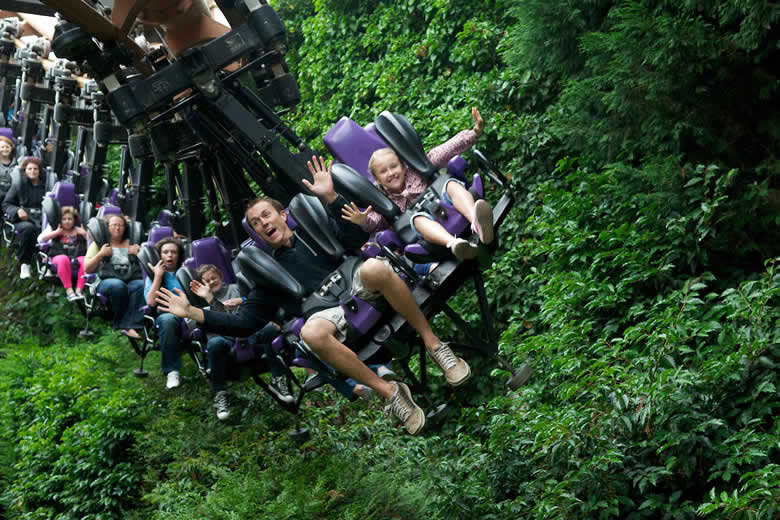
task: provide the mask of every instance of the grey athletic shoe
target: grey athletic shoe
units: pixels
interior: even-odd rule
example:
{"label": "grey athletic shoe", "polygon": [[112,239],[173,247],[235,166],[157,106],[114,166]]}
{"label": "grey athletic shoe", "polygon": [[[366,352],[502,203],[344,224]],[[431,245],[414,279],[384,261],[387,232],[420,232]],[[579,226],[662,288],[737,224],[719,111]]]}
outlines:
{"label": "grey athletic shoe", "polygon": [[221,421],[227,420],[230,416],[231,412],[230,411],[228,399],[228,395],[226,391],[218,391],[215,396],[213,405],[216,409],[217,418]]}
{"label": "grey athletic shoe", "polygon": [[273,377],[269,385],[269,389],[274,393],[277,398],[286,403],[291,404],[295,402],[295,398],[291,393],[285,375]]}
{"label": "grey athletic shoe", "polygon": [[467,362],[454,354],[448,344],[443,342],[432,351],[428,351],[429,356],[440,366],[444,373],[448,383],[452,386],[458,386],[466,382],[471,376],[471,369]]}
{"label": "grey athletic shoe", "polygon": [[385,410],[392,414],[402,422],[409,433],[413,435],[419,433],[425,424],[425,415],[423,411],[414,401],[408,386],[400,382],[396,382],[396,389],[393,395],[389,400]]}

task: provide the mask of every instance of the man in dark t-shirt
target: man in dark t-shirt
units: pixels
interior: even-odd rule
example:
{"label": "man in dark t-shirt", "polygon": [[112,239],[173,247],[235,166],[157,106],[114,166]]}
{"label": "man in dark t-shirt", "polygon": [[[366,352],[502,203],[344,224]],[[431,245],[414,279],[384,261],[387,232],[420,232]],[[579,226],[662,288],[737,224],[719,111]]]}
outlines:
{"label": "man in dark t-shirt", "polygon": [[[387,400],[391,411],[403,422],[410,433],[417,434],[425,424],[425,414],[415,403],[407,386],[403,382],[384,381],[362,362],[345,344],[347,326],[342,307],[333,307],[316,313],[307,319],[300,336],[318,356],[341,373],[371,388]],[[456,387],[470,378],[471,370],[467,363],[453,354],[449,347],[436,336],[403,280],[382,259],[370,258],[362,263],[353,280],[353,293],[364,299],[374,299],[382,296],[420,334],[429,354],[443,370],[449,383]],[[286,222],[286,213],[279,202],[267,197],[251,201],[246,212],[247,220],[257,234],[271,246],[273,257],[309,292],[317,291],[325,277],[338,267],[340,261],[331,259],[290,229]],[[159,305],[165,311],[203,323],[208,331],[238,336],[250,335],[272,318],[278,305],[288,310],[291,302],[280,301],[278,296],[269,292],[251,291],[239,312],[231,314],[202,310],[190,305],[183,294],[160,290]],[[360,227],[338,216],[346,201],[334,191],[330,168],[322,158],[314,158],[307,164],[315,182],[302,182],[326,204],[330,213],[328,225],[348,249],[358,249],[368,237]]]}

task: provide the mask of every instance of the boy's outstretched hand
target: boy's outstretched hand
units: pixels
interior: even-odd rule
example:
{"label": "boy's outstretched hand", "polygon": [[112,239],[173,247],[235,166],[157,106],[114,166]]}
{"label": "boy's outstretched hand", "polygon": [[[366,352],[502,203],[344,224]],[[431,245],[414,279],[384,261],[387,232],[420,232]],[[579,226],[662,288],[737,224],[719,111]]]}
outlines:
{"label": "boy's outstretched hand", "polygon": [[192,280],[190,283],[190,290],[195,294],[210,303],[213,298],[212,292],[208,286],[196,280]]}

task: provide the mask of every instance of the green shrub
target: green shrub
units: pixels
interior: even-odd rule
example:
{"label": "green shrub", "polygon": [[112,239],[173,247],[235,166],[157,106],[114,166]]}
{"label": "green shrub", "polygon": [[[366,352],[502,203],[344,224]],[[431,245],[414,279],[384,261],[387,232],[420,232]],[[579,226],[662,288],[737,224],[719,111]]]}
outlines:
{"label": "green shrub", "polygon": [[63,520],[89,517],[99,519],[121,518],[123,509],[131,507],[138,496],[139,469],[129,456],[143,422],[134,387],[120,383],[115,386],[109,383],[105,370],[115,362],[116,354],[110,342],[91,347],[81,344],[79,350],[50,347],[47,351],[36,352],[28,346],[16,345],[11,360],[16,371],[4,373],[0,384],[2,437],[14,445],[14,464],[3,499],[9,512],[21,518],[54,518]]}

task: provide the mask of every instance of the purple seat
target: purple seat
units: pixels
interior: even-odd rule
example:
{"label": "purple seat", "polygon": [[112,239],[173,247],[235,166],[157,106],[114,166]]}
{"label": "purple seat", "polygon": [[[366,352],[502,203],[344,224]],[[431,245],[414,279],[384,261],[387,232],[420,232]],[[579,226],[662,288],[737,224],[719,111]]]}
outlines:
{"label": "purple seat", "polygon": [[348,165],[368,179],[373,182],[373,177],[368,170],[368,163],[373,152],[379,149],[388,147],[388,144],[377,135],[371,124],[369,129],[364,128],[346,116],[340,119],[326,134],[323,139],[324,143],[331,152],[337,161]]}
{"label": "purple seat", "polygon": [[4,137],[10,140],[11,140],[15,148],[17,145],[17,141],[13,134],[12,128],[2,127],[0,129],[0,136]]}
{"label": "purple seat", "polygon": [[99,208],[96,216],[100,218],[104,218],[110,214],[121,214],[121,210],[118,206],[108,205],[104,205]]}
{"label": "purple seat", "polygon": [[173,229],[168,226],[158,226],[150,230],[148,238],[148,243],[154,246],[158,242],[164,238],[171,237],[173,236]]}
{"label": "purple seat", "polygon": [[[322,140],[337,160],[347,165],[374,183],[373,177],[368,170],[368,163],[373,152],[389,145],[377,135],[374,123],[362,127],[347,117],[343,117],[328,132]],[[440,200],[439,205],[443,213],[437,220],[451,233],[457,236],[468,229],[468,221],[452,205]],[[460,155],[450,160],[447,166],[448,174],[465,182],[465,174],[468,164]],[[403,250],[413,261],[420,262],[430,261],[428,248],[420,244],[411,243]],[[471,185],[471,191],[478,197],[484,197],[483,183],[479,174],[474,174]],[[398,235],[389,229],[379,233],[382,242],[398,241]],[[445,182],[439,181],[435,182],[436,190],[442,190]],[[392,239],[385,235],[393,235]]]}
{"label": "purple seat", "polygon": [[212,264],[218,267],[223,275],[224,284],[230,284],[235,283],[236,278],[232,268],[232,256],[230,250],[226,247],[222,241],[215,237],[206,237],[192,242],[192,257],[195,263],[193,272],[198,269],[201,265],[208,264]]}
{"label": "purple seat", "polygon": [[158,216],[158,222],[160,226],[172,226],[172,212],[168,210],[161,210]]}
{"label": "purple seat", "polygon": [[[60,181],[55,184],[51,192],[47,193],[47,197],[56,200],[58,204],[57,211],[61,212],[61,207],[70,206],[78,209],[78,197],[76,193],[75,185],[69,182]],[[49,223],[48,220],[47,211],[42,211],[42,227],[44,230]]]}

